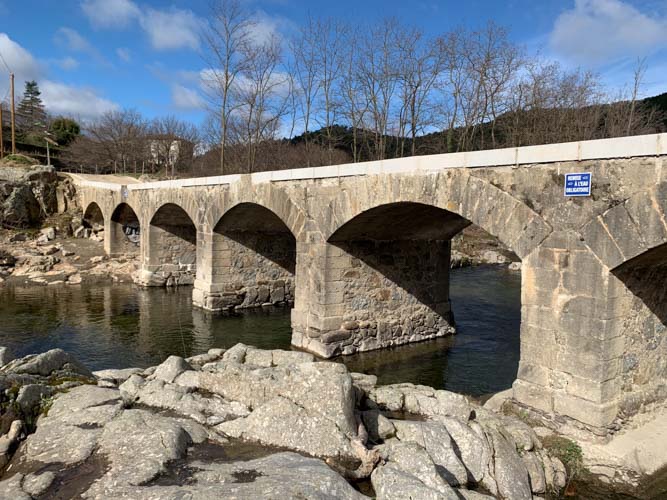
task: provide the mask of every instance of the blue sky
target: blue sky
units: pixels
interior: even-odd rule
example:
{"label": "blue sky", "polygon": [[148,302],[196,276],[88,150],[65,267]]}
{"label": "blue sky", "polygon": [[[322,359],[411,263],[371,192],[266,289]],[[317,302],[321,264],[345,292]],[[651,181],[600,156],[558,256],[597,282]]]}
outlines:
{"label": "blue sky", "polygon": [[[199,122],[203,117],[197,75],[206,67],[196,32],[207,16],[209,0],[59,0],[0,0],[0,53],[9,67],[16,73],[20,92],[25,79],[37,79],[49,110],[88,119],[110,109],[133,107],[150,117],[172,113]],[[648,62],[644,94],[651,95],[667,91],[667,0],[469,0],[465,1],[393,0],[342,0],[321,2],[312,0],[245,0],[248,8],[256,12],[259,22],[256,29],[290,36],[308,14],[369,22],[388,16],[395,16],[434,35],[458,26],[480,27],[490,20],[508,28],[512,39],[546,58],[556,60],[568,68],[579,66],[599,72],[610,88],[619,88],[630,80],[636,57],[646,57]],[[0,100],[7,94],[7,79],[5,63],[0,59]]]}

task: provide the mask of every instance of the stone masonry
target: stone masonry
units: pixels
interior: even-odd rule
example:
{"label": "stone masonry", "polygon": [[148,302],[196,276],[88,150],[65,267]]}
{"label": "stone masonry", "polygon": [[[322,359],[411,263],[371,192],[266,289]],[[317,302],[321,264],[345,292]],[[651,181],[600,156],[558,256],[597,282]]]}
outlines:
{"label": "stone masonry", "polygon": [[[141,226],[141,252],[145,276],[154,273],[152,256],[168,241],[165,234],[144,230],[164,204],[175,204],[187,214],[196,232],[196,274],[192,299],[198,306],[211,309],[272,303],[271,294],[282,283],[286,302],[295,301],[292,313],[293,345],[326,357],[426,339],[453,332],[454,326],[448,295],[449,240],[472,222],[500,240],[522,260],[522,311],[520,368],[513,389],[516,402],[604,434],[618,428],[630,416],[666,403],[667,342],[665,338],[665,277],[667,269],[667,184],[663,172],[667,134],[626,138],[410,158],[369,163],[164,182],[118,184],[74,175],[83,208],[96,201],[108,226],[117,207],[123,203],[134,208]],[[591,197],[564,198],[564,173],[592,172],[593,190]],[[173,252],[160,259],[175,259]]]}

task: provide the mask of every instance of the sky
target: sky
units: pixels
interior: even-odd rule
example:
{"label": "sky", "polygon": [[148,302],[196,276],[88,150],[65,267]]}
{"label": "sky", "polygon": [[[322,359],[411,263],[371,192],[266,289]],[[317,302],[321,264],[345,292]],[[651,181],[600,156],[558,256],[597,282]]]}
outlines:
{"label": "sky", "polygon": [[[38,80],[45,104],[51,113],[71,115],[82,120],[90,120],[109,110],[134,107],[149,117],[173,114],[200,123],[204,115],[199,76],[206,66],[198,33],[206,20],[210,0],[0,0],[0,100],[7,95],[9,68],[17,75],[17,96],[21,95],[25,79]],[[264,33],[293,34],[308,15],[371,23],[387,16],[393,16],[434,36],[457,27],[482,27],[490,20],[509,29],[512,40],[544,58],[557,61],[567,68],[581,67],[599,72],[609,89],[621,89],[632,81],[632,73],[638,58],[646,58],[648,69],[644,79],[643,96],[667,92],[667,0],[358,0],[243,0],[259,21],[254,29]]]}

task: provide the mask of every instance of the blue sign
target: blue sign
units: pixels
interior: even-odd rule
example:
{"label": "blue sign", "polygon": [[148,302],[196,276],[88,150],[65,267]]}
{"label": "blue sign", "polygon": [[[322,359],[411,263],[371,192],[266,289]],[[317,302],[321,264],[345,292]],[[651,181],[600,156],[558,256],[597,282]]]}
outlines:
{"label": "blue sign", "polygon": [[564,194],[566,197],[581,196],[591,196],[592,173],[570,173],[565,175],[565,183]]}

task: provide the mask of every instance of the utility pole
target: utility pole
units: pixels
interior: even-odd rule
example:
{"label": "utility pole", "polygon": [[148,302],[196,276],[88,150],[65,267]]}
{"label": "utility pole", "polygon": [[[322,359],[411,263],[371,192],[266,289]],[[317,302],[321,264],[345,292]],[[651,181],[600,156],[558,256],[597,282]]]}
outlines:
{"label": "utility pole", "polygon": [[16,154],[15,129],[15,108],[14,85],[14,74],[10,72],[10,81],[11,103],[11,108],[10,112],[11,118],[11,136],[12,150],[12,154]]}

